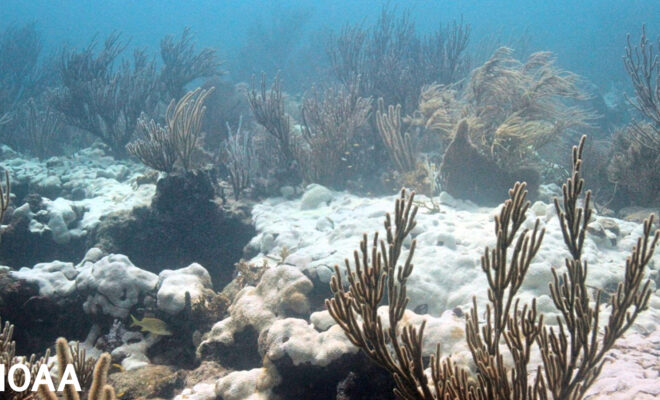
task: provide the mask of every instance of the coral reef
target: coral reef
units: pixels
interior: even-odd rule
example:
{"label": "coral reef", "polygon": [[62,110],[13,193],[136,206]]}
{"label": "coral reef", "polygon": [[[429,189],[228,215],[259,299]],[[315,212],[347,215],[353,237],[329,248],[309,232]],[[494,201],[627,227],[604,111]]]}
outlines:
{"label": "coral reef", "polygon": [[67,51],[63,53],[60,68],[63,88],[57,92],[54,101],[55,108],[65,115],[67,123],[84,130],[99,138],[118,156],[126,155],[125,146],[131,139],[141,112],[150,112],[155,105],[158,82],[154,62],[149,60],[144,51],[134,51],[132,62],[123,62],[116,72],[114,66],[118,57],[127,46],[118,33],[107,37],[101,50],[97,52],[95,39],[85,48],[80,51]]}
{"label": "coral reef", "polygon": [[528,190],[531,198],[535,198],[540,181],[540,177],[536,170],[528,168],[509,170],[499,167],[496,162],[481,153],[471,141],[469,133],[469,128],[467,120],[462,120],[458,125],[452,139],[443,156],[443,160],[440,166],[440,173],[442,188],[448,193],[456,197],[473,201],[479,204],[494,205],[504,200],[504,196],[502,192],[503,187],[512,186],[516,181],[521,179],[526,181]]}
{"label": "coral reef", "polygon": [[[111,356],[104,352],[99,358],[94,367],[91,384],[85,392],[87,400],[116,400],[115,389],[107,383],[107,376],[111,361]],[[65,338],[58,338],[56,343],[58,379],[62,379],[66,366],[74,363],[70,348]],[[63,395],[63,399],[68,400],[78,400],[82,397],[71,383],[64,386]],[[41,400],[58,400],[58,396],[53,392],[48,389],[47,385],[41,385],[38,390],[38,394]]]}
{"label": "coral reef", "polygon": [[12,176],[13,207],[7,208],[4,222],[8,224],[3,230],[7,240],[0,242],[0,259],[2,263],[17,268],[51,260],[74,261],[81,259],[91,244],[92,234],[102,215],[115,211],[129,210],[138,205],[148,204],[155,190],[155,185],[144,184],[138,186],[137,182],[145,170],[141,165],[128,161],[119,162],[110,157],[100,147],[92,147],[75,153],[70,156],[53,157],[43,161],[24,159],[18,154],[6,150],[2,152],[3,166]]}
{"label": "coral reef", "polygon": [[233,270],[232,265],[240,259],[241,250],[252,236],[253,229],[240,211],[231,210],[221,206],[215,196],[215,191],[208,173],[200,171],[191,171],[181,175],[172,174],[159,180],[150,207],[137,207],[129,212],[113,213],[105,216],[92,235],[91,242],[110,252],[125,254],[138,265],[146,269],[157,273],[167,267],[183,267],[195,262],[202,264],[210,271],[215,287],[220,288],[230,281]]}
{"label": "coral reef", "polygon": [[660,68],[657,55],[654,53],[653,44],[646,36],[646,29],[643,25],[639,46],[633,46],[628,34],[624,60],[624,65],[633,85],[635,92],[635,99],[628,98],[629,103],[644,117],[646,121],[634,121],[627,126],[617,130],[613,136],[611,148],[612,157],[608,166],[608,177],[619,188],[623,190],[624,205],[635,204],[655,206],[660,204],[660,175],[657,171],[660,166]]}
{"label": "coral reef", "polygon": [[[16,344],[12,339],[14,330],[14,326],[6,321],[0,332],[0,364],[4,366],[3,373],[3,382],[7,382],[8,373],[10,368],[15,364],[21,363],[25,365],[30,372],[31,383],[27,386],[32,387],[38,371],[42,364],[47,364],[50,353],[48,349],[44,356],[38,359],[34,354],[27,358],[23,358],[16,355]],[[3,390],[3,398],[10,400],[17,400],[30,399],[34,393],[29,391],[17,392],[13,391],[9,386]],[[19,387],[25,384],[26,377],[19,368],[20,372],[16,373],[14,382]]]}
{"label": "coral reef", "polygon": [[416,165],[415,154],[409,133],[403,132],[401,114],[401,105],[395,107],[391,105],[386,110],[383,98],[378,98],[378,112],[376,115],[376,121],[379,134],[387,150],[391,160],[394,164],[399,172],[403,174],[414,171]]}
{"label": "coral reef", "polygon": [[576,76],[555,66],[555,58],[550,52],[538,52],[531,55],[524,63],[512,58],[512,49],[499,48],[485,64],[473,70],[465,85],[430,85],[422,88],[419,109],[411,118],[411,123],[440,134],[446,143],[451,141],[454,128],[461,119],[466,119],[471,127],[470,138],[479,151],[493,160],[502,168],[515,168],[534,165],[539,156],[537,152],[549,143],[554,142],[576,130],[589,128],[593,115],[582,108],[572,105],[567,101],[587,99]]}
{"label": "coral reef", "polygon": [[[643,282],[644,273],[660,237],[660,231],[652,232],[653,216],[644,222],[643,233],[626,262],[624,279],[609,300],[611,309],[602,337],[599,331],[601,291],[596,292],[593,306],[586,284],[587,265],[581,254],[591,214],[591,192],[587,191],[582,200],[584,181],[581,176],[584,136],[579,145],[573,148],[573,173],[563,188],[563,205],[556,197],[554,201],[565,244],[570,254],[565,263],[567,272],[560,273],[554,268],[550,290],[552,299],[561,316],[557,318],[557,327],[550,327],[536,307],[536,299],[520,308],[520,300],[516,296],[544,237],[545,231],[538,220],[529,228],[517,234],[525,222],[527,209],[525,184],[516,183],[495,220],[496,244],[492,250],[487,247],[480,261],[489,285],[485,324],[479,319],[476,297],[466,323],[466,334],[476,371],[475,376],[455,364],[451,358],[443,358],[439,346],[428,362],[431,369],[430,379],[425,373],[423,340],[426,321],[417,327],[403,320],[408,300],[406,286],[412,271],[416,241],[412,240],[404,265],[397,265],[405,239],[415,229],[417,208],[413,206],[413,195],[406,199],[404,191],[396,202],[394,218],[387,214],[385,220],[386,240],[379,241],[376,233],[370,249],[366,233],[354,258],[354,267],[346,260],[349,291],[345,291],[341,270],[337,266],[330,285],[334,296],[326,302],[329,312],[352,342],[381,366],[392,373],[396,383],[395,396],[407,399],[439,399],[462,398],[468,399],[525,398],[531,394],[539,398],[582,398],[598,376],[605,362],[604,356],[648,305],[650,294],[650,281]],[[388,326],[384,325],[377,311],[386,292],[388,300]],[[535,368],[528,365],[536,345],[542,361]],[[504,360],[503,352],[510,354],[512,366]],[[530,368],[537,371],[532,377],[527,376]]]}
{"label": "coral reef", "polygon": [[268,92],[266,88],[266,79],[265,74],[262,76],[260,89],[259,93],[253,82],[251,90],[247,94],[252,112],[257,123],[264,127],[269,134],[276,139],[278,145],[279,151],[284,163],[289,167],[294,163],[294,158],[292,150],[291,135],[292,134],[290,116],[285,112],[284,103],[279,75],[276,76]]}
{"label": "coral reef", "polygon": [[170,172],[174,169],[176,162],[185,172],[200,166],[200,147],[202,122],[206,108],[204,104],[205,99],[214,91],[213,87],[206,89],[198,88],[187,93],[176,102],[172,100],[167,108],[165,119],[166,123],[165,128],[152,119],[148,122],[146,116],[141,116],[136,125],[142,133],[143,137],[126,145],[126,150],[148,166],[159,171]]}
{"label": "coral reef", "polygon": [[339,81],[346,85],[350,85],[359,77],[359,95],[363,97],[383,98],[386,106],[400,104],[404,113],[410,113],[417,108],[419,92],[422,86],[434,82],[448,84],[456,81],[467,73],[469,66],[465,52],[470,36],[470,26],[461,21],[445,27],[441,26],[426,37],[420,37],[408,11],[397,12],[396,8],[383,6],[374,26],[364,28],[363,24],[345,25],[338,34],[332,37],[327,46],[332,72]]}
{"label": "coral reef", "polygon": [[302,128],[300,138],[296,138],[293,146],[294,156],[300,167],[305,183],[317,183],[338,189],[344,187],[349,179],[365,167],[367,154],[358,148],[367,143],[360,128],[366,124],[371,112],[371,98],[361,98],[357,92],[359,86],[355,84],[344,88],[329,88],[321,93],[315,88],[304,98],[301,106]]}
{"label": "coral reef", "polygon": [[194,39],[190,28],[186,26],[177,42],[173,36],[167,36],[162,39],[160,45],[160,52],[163,63],[163,67],[160,73],[159,79],[163,88],[164,94],[163,98],[175,101],[181,100],[185,93],[185,86],[191,82],[199,78],[216,76],[221,74],[220,67],[221,63],[217,59],[216,51],[211,48],[205,48],[198,52],[195,49]]}
{"label": "coral reef", "polygon": [[[52,393],[42,386],[39,393],[0,392],[0,398],[27,400],[89,399],[264,400],[297,398],[368,399],[627,399],[659,396],[660,282],[657,221],[647,215],[660,212],[660,126],[659,61],[651,27],[642,26],[639,42],[628,37],[618,78],[610,63],[587,65],[582,53],[570,54],[572,42],[558,48],[562,57],[532,47],[538,25],[522,31],[510,22],[494,33],[491,21],[438,21],[434,4],[412,9],[405,5],[356,6],[366,19],[340,13],[348,8],[284,7],[247,5],[240,18],[196,34],[180,23],[199,9],[197,5],[170,13],[159,48],[141,48],[142,43],[152,43],[154,31],[113,32],[91,37],[58,36],[57,24],[11,23],[0,31],[0,315],[7,322],[0,332],[0,364],[25,363],[31,371],[47,364],[57,384],[72,366],[84,390]],[[222,48],[205,46],[223,39],[216,32],[232,35]],[[570,166],[560,156],[573,147]],[[585,73],[585,80],[560,66]]]}
{"label": "coral reef", "polygon": [[251,136],[250,132],[241,132],[243,119],[240,118],[235,132],[233,132],[228,122],[227,127],[228,136],[223,147],[223,156],[222,158],[228,172],[233,191],[234,199],[238,200],[244,190],[251,186],[251,182],[255,179],[258,160],[251,142]]}
{"label": "coral reef", "polygon": [[660,66],[653,49],[653,43],[648,40],[645,27],[643,24],[639,47],[633,46],[628,35],[624,59],[625,68],[632,81],[636,96],[635,100],[628,99],[630,103],[653,123],[649,126],[636,126],[636,140],[657,150],[660,146],[660,86],[659,82],[660,76]]}

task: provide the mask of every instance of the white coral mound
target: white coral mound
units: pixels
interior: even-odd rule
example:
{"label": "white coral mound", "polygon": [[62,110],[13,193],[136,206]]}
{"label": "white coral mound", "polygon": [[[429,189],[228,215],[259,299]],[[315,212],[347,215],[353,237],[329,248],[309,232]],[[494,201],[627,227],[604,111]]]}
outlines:
{"label": "white coral mound", "polygon": [[94,263],[84,263],[76,280],[76,285],[79,290],[90,293],[83,305],[84,312],[92,314],[97,313],[108,314],[116,318],[126,318],[131,308],[138,303],[140,296],[155,290],[158,283],[157,275],[134,266],[130,260],[125,255],[109,255]]}

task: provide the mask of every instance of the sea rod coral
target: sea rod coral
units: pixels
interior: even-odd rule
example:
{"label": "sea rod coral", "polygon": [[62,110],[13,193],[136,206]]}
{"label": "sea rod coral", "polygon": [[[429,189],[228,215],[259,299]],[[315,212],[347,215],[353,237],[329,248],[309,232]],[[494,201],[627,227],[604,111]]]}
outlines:
{"label": "sea rod coral", "polygon": [[[404,399],[581,399],[598,376],[605,362],[605,355],[648,305],[651,281],[644,281],[644,274],[660,237],[660,231],[652,231],[653,215],[644,222],[643,231],[626,262],[624,279],[609,300],[610,314],[602,330],[600,317],[602,297],[600,290],[592,300],[586,283],[588,263],[582,257],[582,250],[592,211],[591,191],[584,192],[584,181],[581,175],[584,138],[573,149],[573,171],[563,188],[563,199],[555,199],[555,206],[563,237],[570,256],[565,259],[566,271],[553,270],[553,280],[550,284],[551,297],[559,314],[556,326],[550,326],[536,307],[536,298],[529,304],[521,305],[517,294],[533,259],[541,245],[545,232],[537,218],[532,228],[522,230],[529,205],[525,183],[516,183],[495,219],[496,244],[492,249],[486,246],[480,264],[487,278],[489,303],[486,307],[484,322],[474,298],[472,309],[466,317],[466,334],[474,365],[474,372],[460,367],[449,357],[441,357],[439,344],[428,364],[431,374],[427,376],[423,350],[425,322],[417,327],[403,321],[407,303],[407,282],[412,273],[416,241],[412,239],[404,264],[398,265],[404,243],[416,226],[417,207],[413,206],[414,193],[407,197],[404,190],[396,201],[394,217],[387,213],[385,220],[386,239],[379,241],[376,233],[370,247],[366,233],[354,255],[354,266],[346,259],[348,291],[338,265],[330,284],[334,297],[325,301],[329,311],[353,344],[361,348],[366,355],[394,375],[396,397]],[[378,315],[378,308],[387,296],[387,322]],[[538,365],[531,364],[532,355],[541,356]]]}

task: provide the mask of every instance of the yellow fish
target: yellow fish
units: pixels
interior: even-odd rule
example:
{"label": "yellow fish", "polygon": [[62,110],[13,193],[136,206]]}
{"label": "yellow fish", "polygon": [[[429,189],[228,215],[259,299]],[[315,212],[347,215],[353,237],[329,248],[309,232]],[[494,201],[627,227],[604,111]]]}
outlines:
{"label": "yellow fish", "polygon": [[142,332],[149,332],[155,335],[164,336],[168,336],[172,335],[167,326],[165,322],[161,320],[156,318],[146,317],[141,320],[137,320],[133,315],[130,315],[132,320],[130,327],[140,327]]}

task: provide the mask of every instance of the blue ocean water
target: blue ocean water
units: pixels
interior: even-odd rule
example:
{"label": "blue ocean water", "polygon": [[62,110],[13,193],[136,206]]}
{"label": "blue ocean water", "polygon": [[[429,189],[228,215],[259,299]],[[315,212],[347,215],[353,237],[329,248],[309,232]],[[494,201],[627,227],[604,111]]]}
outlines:
{"label": "blue ocean water", "polygon": [[439,24],[446,24],[460,17],[473,28],[472,44],[496,35],[506,38],[528,32],[532,50],[548,50],[556,53],[562,66],[601,84],[625,79],[621,59],[626,33],[639,31],[641,23],[647,24],[652,38],[660,19],[660,3],[652,0],[525,1],[467,0],[412,0],[382,2],[369,0],[349,1],[320,0],[316,1],[205,0],[187,1],[155,0],[133,1],[124,0],[104,1],[35,0],[31,1],[4,0],[0,20],[0,28],[35,20],[44,37],[44,49],[54,51],[64,44],[76,47],[86,45],[94,34],[104,37],[111,32],[118,31],[131,38],[131,46],[156,49],[162,36],[179,33],[186,26],[193,28],[200,45],[217,48],[231,71],[233,57],[245,43],[249,31],[259,24],[267,26],[275,19],[303,16],[290,22],[288,27],[296,32],[297,40],[304,43],[309,35],[317,31],[339,29],[343,24],[364,21],[368,24],[376,19],[383,4],[388,4],[401,10],[408,9],[420,32],[432,31]]}

